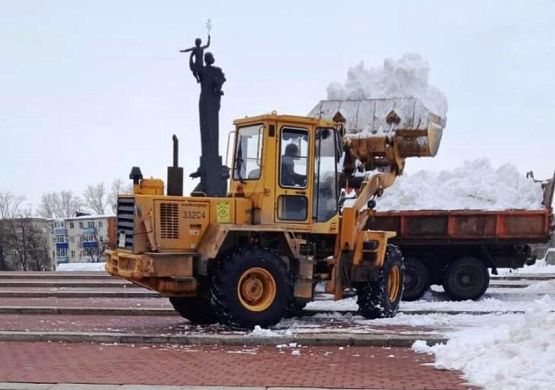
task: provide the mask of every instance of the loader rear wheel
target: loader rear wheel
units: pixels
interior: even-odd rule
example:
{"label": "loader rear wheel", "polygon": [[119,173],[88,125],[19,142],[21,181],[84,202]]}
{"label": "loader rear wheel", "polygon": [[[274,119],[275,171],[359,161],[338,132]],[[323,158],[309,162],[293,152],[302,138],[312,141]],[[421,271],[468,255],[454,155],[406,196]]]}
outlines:
{"label": "loader rear wheel", "polygon": [[358,286],[357,291],[359,311],[365,318],[371,319],[389,317],[394,316],[398,310],[404,286],[404,264],[402,255],[399,249],[393,245],[388,245],[386,255],[383,266],[376,281],[370,281]]}
{"label": "loader rear wheel", "polygon": [[212,324],[217,322],[217,319],[210,306],[210,300],[200,297],[170,297],[169,299],[176,311],[182,316],[192,322],[198,324]]}
{"label": "loader rear wheel", "polygon": [[291,279],[284,263],[279,256],[270,250],[259,248],[242,248],[235,251],[218,262],[212,281],[211,294],[211,305],[219,321],[234,328],[244,328],[251,329],[258,325],[262,327],[269,327],[280,321],[291,298],[292,294]]}
{"label": "loader rear wheel", "polygon": [[430,275],[427,267],[420,259],[413,257],[407,257],[405,260],[405,266],[404,289],[402,299],[405,301],[414,301],[420,299],[428,289],[430,285]]}
{"label": "loader rear wheel", "polygon": [[451,300],[466,300],[470,299],[475,300],[481,297],[488,288],[490,279],[488,270],[484,263],[473,257],[464,257],[453,262],[448,265],[443,276],[443,288]]}

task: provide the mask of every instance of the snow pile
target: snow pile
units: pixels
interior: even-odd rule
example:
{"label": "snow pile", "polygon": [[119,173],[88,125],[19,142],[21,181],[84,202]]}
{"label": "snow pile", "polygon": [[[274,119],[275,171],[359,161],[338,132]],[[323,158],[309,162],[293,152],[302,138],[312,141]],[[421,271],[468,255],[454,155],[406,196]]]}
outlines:
{"label": "snow pile", "polygon": [[537,300],[523,316],[500,316],[498,321],[491,325],[483,325],[455,332],[450,335],[450,340],[445,344],[439,344],[429,347],[422,340],[414,343],[413,350],[422,353],[432,353],[436,356],[434,366],[439,369],[451,369],[462,370],[470,383],[490,389],[553,389],[553,374],[555,370],[555,314],[548,309],[552,304],[552,297],[546,296],[540,300]]}
{"label": "snow pile", "polygon": [[377,211],[402,210],[449,210],[466,209],[489,210],[520,209],[542,209],[543,191],[540,184],[526,178],[511,164],[505,164],[495,169],[487,158],[463,162],[463,166],[452,170],[445,170],[438,173],[426,171],[420,171],[411,175],[407,174],[397,178],[393,186],[385,190],[383,196],[377,200]]}
{"label": "snow pile", "polygon": [[428,81],[430,68],[428,63],[417,54],[408,53],[397,59],[390,58],[384,60],[383,66],[374,68],[366,68],[363,62],[349,69],[347,73],[347,78],[344,84],[332,83],[327,87],[328,99],[333,100],[349,100],[418,97],[431,111],[443,118],[447,112],[448,104],[445,95],[438,89],[430,85]]}
{"label": "snow pile", "polygon": [[58,264],[56,270],[59,271],[105,271],[105,265],[104,261],[99,263],[64,263]]}
{"label": "snow pile", "polygon": [[270,329],[262,328],[258,325],[257,324],[250,334],[249,335],[249,336],[256,337],[269,337],[280,336],[280,334],[275,332]]}

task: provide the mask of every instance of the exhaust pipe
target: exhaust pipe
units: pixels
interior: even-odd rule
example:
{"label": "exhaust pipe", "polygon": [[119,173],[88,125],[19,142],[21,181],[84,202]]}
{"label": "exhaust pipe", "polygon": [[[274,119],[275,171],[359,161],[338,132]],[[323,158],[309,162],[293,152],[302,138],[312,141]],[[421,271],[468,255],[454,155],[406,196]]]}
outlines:
{"label": "exhaust pipe", "polygon": [[178,166],[178,137],[174,134],[172,138],[173,142],[173,166],[167,166],[167,196],[183,196],[183,168]]}

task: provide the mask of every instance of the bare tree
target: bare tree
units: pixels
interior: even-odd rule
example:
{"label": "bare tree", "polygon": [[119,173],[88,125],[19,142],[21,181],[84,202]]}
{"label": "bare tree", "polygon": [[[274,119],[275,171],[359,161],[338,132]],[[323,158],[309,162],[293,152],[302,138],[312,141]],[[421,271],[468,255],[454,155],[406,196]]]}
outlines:
{"label": "bare tree", "polygon": [[0,270],[7,270],[6,258],[10,248],[9,241],[9,221],[19,216],[21,205],[25,197],[17,196],[9,192],[1,192],[0,195]]}
{"label": "bare tree", "polygon": [[108,204],[108,195],[105,186],[102,182],[95,185],[88,185],[86,189],[83,194],[86,206],[94,213],[98,215],[104,215],[106,211]]}
{"label": "bare tree", "polygon": [[42,270],[51,269],[52,263],[48,249],[47,241],[48,237],[46,233],[34,225],[31,207],[23,208],[22,205],[24,198],[10,193],[0,193],[0,269],[5,270],[11,269],[34,270]]}
{"label": "bare tree", "polygon": [[32,219],[27,216],[7,220],[7,243],[11,251],[11,258],[13,263],[10,268],[15,269],[20,269],[24,271],[33,270],[42,271],[51,269],[52,262],[47,247],[47,235],[33,225]]}
{"label": "bare tree", "polygon": [[83,203],[81,199],[70,191],[60,191],[58,192],[51,192],[43,194],[41,198],[41,202],[38,211],[41,216],[45,218],[65,218],[73,216],[80,210],[83,205]]}
{"label": "bare tree", "polygon": [[109,203],[113,214],[117,214],[117,199],[119,194],[132,193],[132,185],[128,182],[124,182],[120,177],[112,182],[110,192],[108,198]]}
{"label": "bare tree", "polygon": [[104,253],[107,248],[107,244],[106,240],[100,240],[95,234],[94,239],[97,245],[90,247],[85,247],[83,251],[85,256],[89,256],[90,262],[100,262],[104,260]]}
{"label": "bare tree", "polygon": [[2,219],[0,219],[0,271],[2,270],[6,270],[6,254],[8,250],[7,245],[7,224],[6,220]]}
{"label": "bare tree", "polygon": [[0,192],[0,219],[11,219],[16,217],[19,215],[22,205],[22,204],[25,199],[24,197],[15,195],[10,192]]}

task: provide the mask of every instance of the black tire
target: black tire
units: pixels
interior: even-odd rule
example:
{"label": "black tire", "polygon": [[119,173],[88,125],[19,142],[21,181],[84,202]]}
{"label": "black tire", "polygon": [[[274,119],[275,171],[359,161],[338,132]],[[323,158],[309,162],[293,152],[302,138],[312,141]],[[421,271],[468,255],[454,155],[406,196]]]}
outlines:
{"label": "black tire", "polygon": [[292,297],[292,288],[291,279],[285,264],[277,254],[267,249],[257,248],[241,248],[222,259],[217,264],[212,281],[211,294],[211,305],[218,321],[233,328],[242,329],[251,329],[258,325],[262,327],[268,327],[274,325],[281,320]]}
{"label": "black tire", "polygon": [[296,317],[300,315],[307,304],[309,302],[292,299],[287,306],[283,316],[285,318],[289,318]]}
{"label": "black tire", "polygon": [[357,300],[360,314],[369,319],[392,317],[397,313],[403,292],[404,284],[404,261],[400,250],[395,245],[388,245],[383,267],[379,272],[378,280],[365,283],[361,285],[357,288]]}
{"label": "black tire", "polygon": [[420,299],[429,288],[430,286],[430,275],[427,267],[420,259],[413,257],[406,257],[405,262],[404,289],[402,299],[403,301],[414,301]]}
{"label": "black tire", "polygon": [[443,286],[446,293],[451,300],[466,300],[470,299],[475,300],[481,297],[485,292],[489,285],[490,278],[488,270],[484,263],[477,259],[472,257],[464,257],[449,264],[446,269],[443,276]]}
{"label": "black tire", "polygon": [[217,322],[217,319],[212,310],[208,299],[197,297],[170,297],[169,299],[176,311],[182,316],[193,323],[200,324],[212,324]]}

